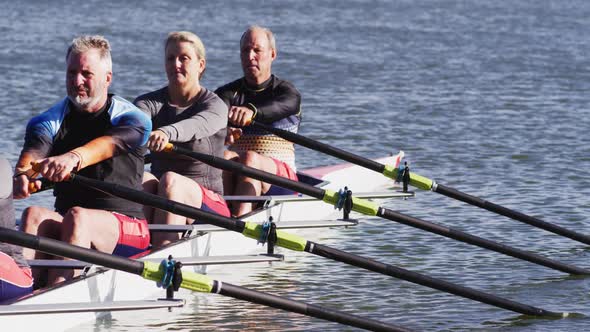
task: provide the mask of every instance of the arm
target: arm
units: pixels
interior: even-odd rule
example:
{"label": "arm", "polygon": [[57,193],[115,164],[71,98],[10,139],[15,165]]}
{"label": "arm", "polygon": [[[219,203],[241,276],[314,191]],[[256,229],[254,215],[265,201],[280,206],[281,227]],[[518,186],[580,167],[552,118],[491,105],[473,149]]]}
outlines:
{"label": "arm", "polygon": [[236,90],[232,88],[232,83],[230,83],[215,90],[215,94],[225,103],[228,110],[231,106],[231,102],[237,93],[237,91]]}
{"label": "arm", "polygon": [[[226,105],[228,109],[228,123],[234,126],[241,127],[249,125],[255,115],[256,107],[252,104],[245,106],[240,106],[232,105],[232,102],[235,98],[238,92],[235,87],[236,83],[234,82],[217,89],[215,92]],[[225,145],[230,145],[241,136],[241,130],[233,127],[228,127],[228,135],[226,139]]]}
{"label": "arm", "polygon": [[158,128],[158,130],[166,134],[170,141],[182,143],[210,136],[225,128],[227,124],[228,110],[221,100],[215,96],[203,103],[198,104],[184,111],[180,116],[182,119],[174,123]]}
{"label": "arm", "polygon": [[83,145],[63,154],[35,161],[36,165],[35,169],[43,176],[51,181],[58,182],[67,179],[70,173],[98,163],[119,154],[127,153],[145,144],[151,130],[151,122],[147,116],[140,110],[132,106],[117,109],[117,114],[114,114],[111,120],[113,127],[106,131],[104,136],[98,137]]}
{"label": "arm", "polygon": [[70,173],[100,162],[114,156],[117,151],[117,144],[115,139],[110,136],[102,136],[91,141],[86,144],[61,155],[41,159],[33,161],[35,170],[44,177],[53,182],[60,182],[68,179]]}
{"label": "arm", "polygon": [[255,114],[254,119],[260,122],[268,124],[295,114],[300,113],[301,95],[289,82],[283,82],[274,90],[274,97],[265,101],[252,104],[249,108],[255,108],[254,110]]}
{"label": "arm", "polygon": [[22,151],[16,166],[15,170],[15,174],[13,180],[13,199],[21,199],[26,198],[30,196],[32,192],[30,190],[30,183],[34,183],[36,190],[39,190],[41,185],[39,181],[32,180],[37,176],[37,172],[33,171],[31,167],[32,162],[38,159],[33,153]]}
{"label": "arm", "polygon": [[44,113],[39,116],[33,118],[28,122],[25,134],[24,144],[15,168],[15,172],[13,184],[13,198],[18,199],[27,198],[32,194],[29,187],[32,182],[38,191],[41,185],[39,181],[32,181],[39,174],[32,169],[32,163],[49,155],[53,142],[53,134],[54,130],[51,125],[51,117],[48,121],[48,113]]}
{"label": "arm", "polygon": [[[151,119],[152,119],[158,114],[162,107],[162,104],[156,105],[156,103],[151,99],[155,98],[150,96],[154,93],[149,93],[138,97],[134,100],[133,104],[141,110]],[[167,134],[159,130],[153,130],[150,134],[147,143],[147,148],[152,151],[162,151],[166,145],[169,141],[169,138]]]}

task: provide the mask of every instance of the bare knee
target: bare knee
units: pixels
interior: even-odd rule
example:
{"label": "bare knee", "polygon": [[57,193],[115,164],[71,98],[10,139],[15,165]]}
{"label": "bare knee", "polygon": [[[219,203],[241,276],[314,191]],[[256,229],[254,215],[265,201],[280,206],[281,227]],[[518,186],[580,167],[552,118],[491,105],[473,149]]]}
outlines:
{"label": "bare knee", "polygon": [[239,160],[239,156],[236,152],[228,150],[225,150],[224,153],[224,159],[228,160],[232,160],[238,162]]}
{"label": "bare knee", "polygon": [[144,191],[149,193],[156,194],[158,189],[158,180],[155,176],[150,173],[146,172],[144,172],[142,183],[142,186]]}
{"label": "bare knee", "polygon": [[164,195],[168,197],[173,193],[174,189],[180,180],[182,176],[176,173],[172,172],[165,172],[160,179],[158,186],[158,192],[160,195]]}
{"label": "bare knee", "polygon": [[241,161],[242,163],[247,166],[256,168],[260,169],[263,163],[263,156],[253,151],[248,151],[242,156]]}
{"label": "bare knee", "polygon": [[25,209],[22,214],[20,228],[24,232],[32,234],[37,234],[37,231],[40,225],[45,219],[45,209],[40,207],[33,206]]}
{"label": "bare knee", "polygon": [[276,165],[272,158],[262,155],[253,151],[247,151],[242,157],[242,163],[247,166],[261,170],[267,172],[274,174],[276,173]]}
{"label": "bare knee", "polygon": [[65,215],[63,220],[62,227],[64,229],[64,233],[71,234],[79,234],[84,231],[84,223],[89,219],[87,210],[83,208],[79,207],[74,207],[69,209]]}

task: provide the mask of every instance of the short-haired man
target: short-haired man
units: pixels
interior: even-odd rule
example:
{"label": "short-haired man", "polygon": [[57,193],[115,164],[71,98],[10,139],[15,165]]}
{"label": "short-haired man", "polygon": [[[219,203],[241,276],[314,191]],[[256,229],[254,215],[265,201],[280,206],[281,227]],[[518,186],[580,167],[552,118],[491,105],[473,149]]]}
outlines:
{"label": "short-haired man", "polygon": [[[296,180],[294,144],[274,135],[247,126],[252,120],[297,133],[301,118],[301,95],[290,82],[283,80],[272,74],[271,65],[277,55],[274,35],[269,29],[258,26],[251,26],[243,34],[240,41],[240,53],[243,77],[219,88],[215,91],[229,107],[229,123],[236,127],[244,127],[240,129],[232,128],[228,130],[227,143],[231,145],[225,156],[228,159],[238,160],[242,163],[274,174]],[[251,178],[243,177],[232,178],[226,175],[224,179],[224,193],[238,195],[285,194],[293,192]],[[252,211],[252,203],[242,203],[236,208],[234,206],[234,214],[239,216]]]}
{"label": "short-haired man", "polygon": [[[54,191],[56,198],[54,211],[39,207],[28,207],[23,214],[21,227],[24,232],[57,238],[72,244],[118,255],[130,256],[145,250],[149,245],[149,232],[142,211],[142,206],[98,191],[76,185],[66,181],[71,172],[77,172],[83,176],[120,184],[141,190],[145,147],[151,128],[150,119],[140,110],[131,103],[107,92],[112,80],[112,63],[109,43],[103,36],[82,36],[74,39],[66,54],[67,69],[66,74],[67,96],[48,110],[30,120],[27,127],[24,146],[17,164],[14,191],[14,198],[24,198],[30,195],[29,184],[36,172],[31,168],[31,164],[36,164],[35,169],[40,175],[56,183]],[[74,276],[74,270],[50,271],[49,282],[55,283]],[[24,257],[33,258],[33,251],[27,250]],[[40,185],[39,181],[34,181],[36,187]]]}

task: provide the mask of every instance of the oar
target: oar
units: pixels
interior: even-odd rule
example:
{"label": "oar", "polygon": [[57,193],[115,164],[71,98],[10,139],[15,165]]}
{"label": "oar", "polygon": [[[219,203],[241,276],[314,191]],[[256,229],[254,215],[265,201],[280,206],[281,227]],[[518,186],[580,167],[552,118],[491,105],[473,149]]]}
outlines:
{"label": "oar", "polygon": [[[570,313],[553,312],[499,297],[494,295],[434,278],[353,254],[306,240],[298,236],[277,230],[276,234],[277,238],[276,245],[288,249],[296,251],[303,251],[334,260],[432,288],[512,311],[527,315],[553,317],[567,317]],[[165,199],[159,196],[132,189],[121,185],[88,178],[78,175],[72,174],[69,181],[138,203],[166,211],[234,231],[254,239],[260,240],[263,233],[262,225],[255,223],[238,220],[207,212],[185,204]]]}
{"label": "oar", "polygon": [[[411,331],[406,328],[374,320],[353,315],[339,311],[286,298],[238,286],[212,279],[207,276],[187,271],[182,271],[182,280],[180,287],[190,290],[206,293],[215,293],[234,298],[326,320],[373,331]],[[139,261],[103,253],[93,250],[72,245],[52,239],[36,236],[5,228],[0,227],[0,241],[37,250],[53,255],[66,257],[126,272],[140,276],[148,280],[161,281],[164,273],[164,267],[160,264],[147,261]]]}
{"label": "oar", "polygon": [[[45,178],[39,178],[32,180],[29,184],[29,190],[30,194],[40,192],[53,188],[55,184],[56,183],[52,182]],[[38,190],[34,182],[37,181],[37,180],[41,182],[41,186]]]}
{"label": "oar", "polygon": [[[590,236],[573,231],[537,218],[502,206],[462,192],[456,189],[438,183],[430,179],[415,173],[410,173],[409,185],[425,190],[429,190],[444,195],[507,217],[542,229],[586,244],[590,244]],[[369,169],[382,174],[390,178],[395,179],[398,177],[399,169],[390,165],[386,165],[311,139],[304,136],[276,128],[271,127],[257,122],[252,122],[251,125],[269,132],[297,144],[335,157]]]}
{"label": "oar", "polygon": [[[502,244],[464,232],[416,218],[379,206],[372,202],[352,197],[352,210],[366,215],[377,216],[456,240],[507,255],[570,274],[585,275],[590,275],[590,270],[559,262],[539,255]],[[197,159],[214,167],[237,173],[269,183],[276,185],[310,196],[320,199],[327,203],[336,204],[339,198],[339,193],[323,189],[274,175],[239,163],[192,151],[169,143],[166,147],[166,151],[174,152]]]}

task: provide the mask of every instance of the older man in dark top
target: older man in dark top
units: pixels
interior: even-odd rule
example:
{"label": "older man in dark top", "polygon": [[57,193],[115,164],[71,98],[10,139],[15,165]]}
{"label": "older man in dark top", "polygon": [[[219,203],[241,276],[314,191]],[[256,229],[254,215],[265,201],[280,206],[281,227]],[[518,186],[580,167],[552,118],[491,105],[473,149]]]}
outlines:
{"label": "older man in dark top", "polygon": [[[22,229],[28,233],[52,237],[76,245],[124,256],[131,256],[147,249],[149,245],[149,231],[140,205],[65,181],[71,172],[77,172],[81,175],[140,189],[143,171],[145,145],[151,131],[151,123],[148,117],[130,102],[120,97],[107,93],[112,79],[112,66],[109,42],[103,36],[82,36],[73,40],[66,56],[67,69],[66,76],[67,96],[46,111],[31,119],[27,126],[24,146],[17,164],[14,191],[14,198],[25,198],[31,194],[29,184],[41,185],[35,178],[37,172],[50,181],[57,182],[54,192],[56,212],[40,207],[28,207],[23,214]],[[80,272],[71,270],[50,271],[49,283],[57,283]],[[25,257],[32,258],[34,252],[25,250]]]}
{"label": "older man in dark top", "polygon": [[[226,143],[230,145],[225,157],[268,172],[297,181],[294,148],[292,143],[276,136],[247,126],[253,120],[296,133],[301,119],[301,97],[298,91],[290,82],[283,80],[272,74],[271,65],[277,54],[274,35],[269,29],[253,25],[243,33],[240,43],[240,54],[244,77],[219,88],[216,92],[229,108],[229,124],[237,128],[229,128]],[[243,195],[280,194],[287,194],[292,192],[251,178],[243,177],[234,178],[228,174],[224,174],[224,186],[227,194]],[[233,209],[236,215],[242,215],[252,210],[252,203],[242,203]]]}

